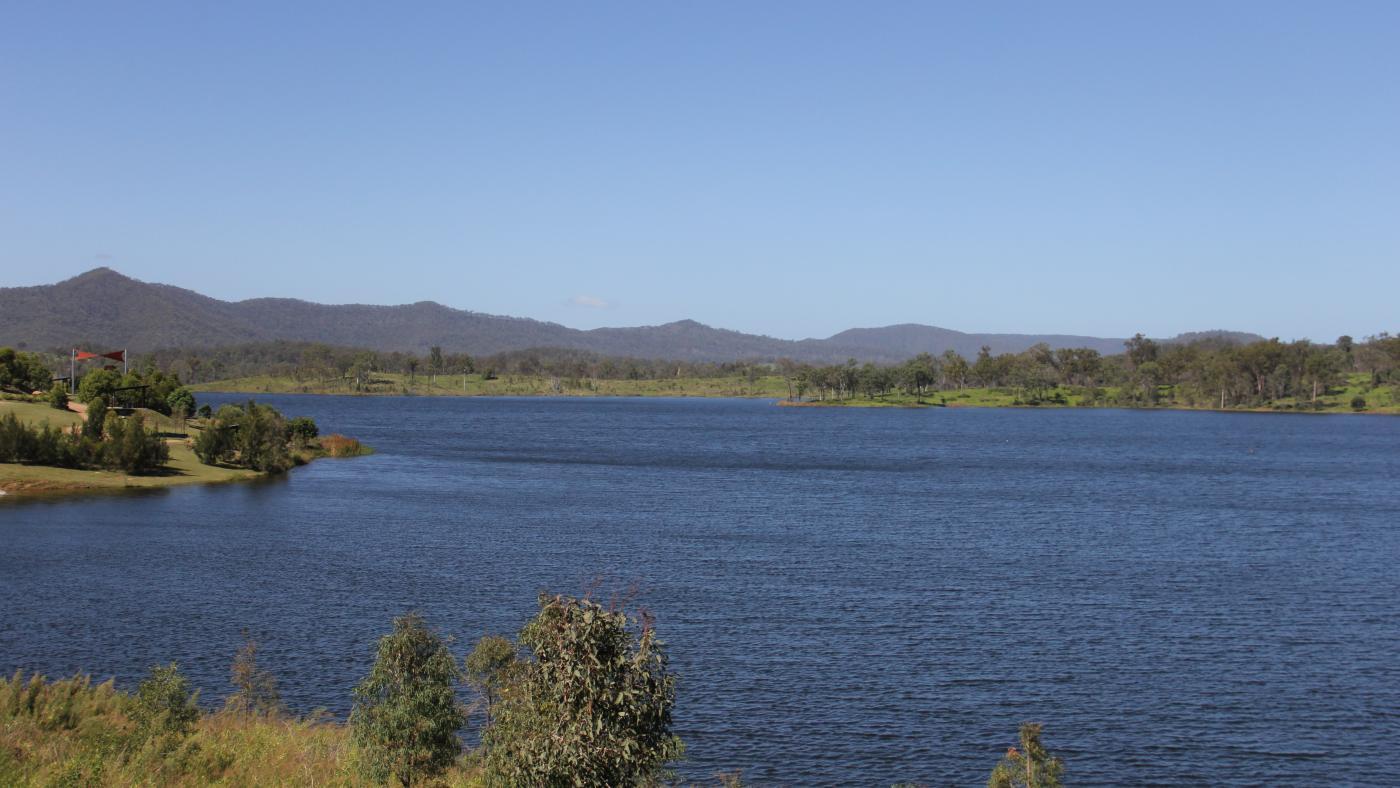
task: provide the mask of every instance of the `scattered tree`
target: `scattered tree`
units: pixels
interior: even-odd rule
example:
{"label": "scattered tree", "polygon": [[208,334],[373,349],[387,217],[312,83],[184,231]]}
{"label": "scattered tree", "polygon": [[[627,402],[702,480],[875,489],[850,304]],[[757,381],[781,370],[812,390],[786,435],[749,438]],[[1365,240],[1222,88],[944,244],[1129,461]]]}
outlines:
{"label": "scattered tree", "polygon": [[411,613],[394,620],[394,631],[380,639],[374,664],[368,676],[355,688],[355,702],[351,717],[352,733],[366,776],[381,783],[393,775],[404,787],[440,774],[456,758],[461,746],[456,734],[465,722],[465,712],[456,699],[455,689],[460,673],[444,639],[427,627],[420,616]]}
{"label": "scattered tree", "polygon": [[166,398],[166,404],[170,415],[178,419],[186,419],[193,415],[196,409],[196,398],[188,388],[182,386],[173,390]]}
{"label": "scattered tree", "polygon": [[1062,762],[1050,754],[1040,741],[1042,726],[1037,723],[1024,723],[1019,727],[1020,748],[1012,747],[992,771],[988,781],[988,788],[1057,788],[1061,785],[1060,778],[1064,769]]}
{"label": "scattered tree", "polygon": [[501,689],[509,680],[511,671],[517,664],[516,646],[507,639],[500,636],[488,635],[480,639],[465,661],[465,673],[469,682],[482,694],[487,726],[491,723],[493,708],[499,698]]}
{"label": "scattered tree", "polygon": [[258,666],[257,656],[260,645],[244,630],[244,643],[236,653],[230,669],[230,680],[236,691],[226,699],[226,707],[235,712],[275,716],[283,710],[275,676]]}
{"label": "scattered tree", "polygon": [[103,437],[103,433],[106,423],[106,417],[108,410],[106,397],[95,397],[87,402],[87,410],[85,416],[85,420],[82,430],[83,435],[94,440],[99,440]]}

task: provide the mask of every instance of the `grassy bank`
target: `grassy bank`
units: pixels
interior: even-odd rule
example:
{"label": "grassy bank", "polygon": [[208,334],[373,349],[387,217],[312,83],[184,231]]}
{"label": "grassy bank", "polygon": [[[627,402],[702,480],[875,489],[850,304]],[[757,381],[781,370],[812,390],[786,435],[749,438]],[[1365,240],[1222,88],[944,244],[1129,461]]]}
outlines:
{"label": "grassy bank", "polygon": [[[171,456],[163,472],[155,475],[133,475],[107,470],[77,469],[8,463],[0,463],[0,488],[9,498],[59,495],[77,493],[94,493],[161,488],[191,484],[219,483],[257,478],[260,474],[246,470],[205,465],[198,460],[185,437],[176,437],[177,425],[171,420],[158,414],[147,414],[148,424],[164,432]],[[74,410],[59,411],[43,403],[0,401],[0,413],[13,412],[21,421],[37,425],[46,421],[57,427],[69,427],[82,422],[82,414]]]}
{"label": "grassy bank", "polygon": [[[267,474],[243,468],[208,465],[199,460],[191,446],[200,420],[182,422],[152,411],[141,411],[146,425],[161,432],[169,451],[169,459],[159,473],[138,475],[109,470],[68,468],[14,463],[0,463],[0,491],[5,499],[14,500],[82,494],[94,494],[157,489],[193,484],[213,484],[265,478]],[[82,405],[72,405],[69,410],[56,410],[46,403],[0,400],[0,414],[13,413],[25,424],[40,425],[46,421],[55,427],[68,428],[83,423]],[[313,441],[295,451],[294,459],[299,465],[324,457],[350,457],[368,455],[372,450],[353,439],[331,434]]]}
{"label": "grassy bank", "polygon": [[[141,730],[134,696],[115,689],[111,681],[95,685],[85,677],[50,682],[17,674],[8,680],[0,677],[0,785],[22,787],[82,785],[111,786],[150,785],[178,786],[237,785],[367,786],[376,784],[361,777],[354,760],[348,725],[323,719],[247,713],[227,709],[201,715],[185,737],[151,736]],[[478,786],[477,771],[464,760],[433,784],[445,786]]]}

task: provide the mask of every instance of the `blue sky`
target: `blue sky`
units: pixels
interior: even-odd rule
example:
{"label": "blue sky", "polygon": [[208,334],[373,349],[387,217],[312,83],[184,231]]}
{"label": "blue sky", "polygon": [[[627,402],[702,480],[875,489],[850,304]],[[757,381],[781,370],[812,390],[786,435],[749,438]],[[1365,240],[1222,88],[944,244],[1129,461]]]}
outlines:
{"label": "blue sky", "polygon": [[1219,327],[1318,340],[1400,327],[1400,3],[774,3],[52,3],[0,5],[0,286],[50,283],[99,265],[229,299],[281,294],[326,302],[400,303],[422,300],[579,326],[654,324],[682,318],[783,337],[824,336],[845,328],[917,321],[963,330],[1165,335]]}

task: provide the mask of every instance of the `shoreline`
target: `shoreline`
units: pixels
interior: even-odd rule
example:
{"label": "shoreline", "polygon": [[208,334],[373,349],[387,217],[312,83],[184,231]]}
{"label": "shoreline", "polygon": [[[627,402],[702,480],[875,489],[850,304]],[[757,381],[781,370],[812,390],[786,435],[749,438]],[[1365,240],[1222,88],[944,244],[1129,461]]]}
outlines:
{"label": "shoreline", "polygon": [[[120,471],[91,468],[73,468],[21,463],[0,463],[0,505],[28,502],[65,500],[70,498],[103,495],[149,494],[185,486],[274,481],[286,475],[202,463],[192,449],[192,435],[166,435],[165,441],[171,455],[160,472],[149,474],[130,474]],[[37,423],[47,421],[61,428],[70,427],[86,419],[82,405],[65,410],[52,409],[47,404],[7,400],[0,402],[0,415],[14,409],[22,421]],[[293,453],[294,466],[289,471],[319,459],[340,459],[318,442],[314,448],[302,448]],[[345,457],[372,454],[372,449],[361,446],[357,453]]]}
{"label": "shoreline", "polygon": [[954,397],[940,397],[938,402],[922,399],[906,399],[900,394],[895,399],[793,400],[770,384],[765,390],[726,390],[719,384],[707,388],[659,390],[637,386],[608,386],[619,390],[589,390],[567,389],[556,391],[527,390],[519,383],[504,391],[461,391],[443,387],[373,391],[338,391],[306,385],[286,385],[284,381],[264,382],[261,387],[240,384],[250,379],[231,379],[202,384],[192,388],[199,393],[237,395],[321,396],[427,398],[452,397],[468,399],[491,398],[589,399],[594,398],[695,399],[730,399],[771,400],[779,407],[812,408],[856,408],[949,409],[972,408],[1038,410],[1078,409],[1290,414],[1313,415],[1357,415],[1390,416],[1400,415],[1400,407],[1384,406],[1358,411],[1340,404],[1319,409],[1286,406],[1224,408],[1175,404],[1136,406],[1113,403],[1091,404],[1075,401],[1030,404],[1013,402],[1013,396],[986,389],[970,389],[952,393]]}

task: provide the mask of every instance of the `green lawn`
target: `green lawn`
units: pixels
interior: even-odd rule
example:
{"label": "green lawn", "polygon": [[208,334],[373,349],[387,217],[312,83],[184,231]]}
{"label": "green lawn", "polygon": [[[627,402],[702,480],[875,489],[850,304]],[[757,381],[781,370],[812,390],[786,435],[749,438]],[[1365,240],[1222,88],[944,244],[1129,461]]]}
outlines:
{"label": "green lawn", "polygon": [[[188,484],[225,482],[255,478],[261,475],[252,471],[209,466],[199,462],[186,439],[167,439],[171,457],[162,475],[140,476],[102,470],[85,470],[5,463],[0,463],[0,489],[10,497],[89,491],[93,492],[166,487]],[[0,415],[11,412],[24,422],[37,425],[46,420],[56,426],[68,426],[82,422],[81,416],[75,411],[58,411],[46,404],[0,401]],[[144,414],[149,417],[147,423],[166,432],[176,431],[174,422],[158,414]]]}

